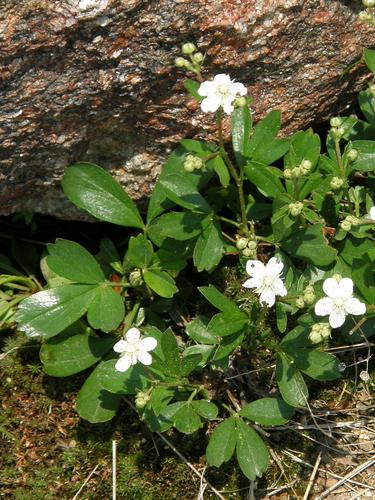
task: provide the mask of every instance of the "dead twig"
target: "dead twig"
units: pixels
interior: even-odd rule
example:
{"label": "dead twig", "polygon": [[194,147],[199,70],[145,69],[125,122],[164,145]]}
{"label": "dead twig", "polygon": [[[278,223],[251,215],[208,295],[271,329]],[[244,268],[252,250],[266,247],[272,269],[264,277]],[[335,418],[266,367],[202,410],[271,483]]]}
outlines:
{"label": "dead twig", "polygon": [[322,453],[321,450],[320,450],[315,462],[315,464],[308,483],[305,493],[303,497],[303,500],[307,500],[309,496],[310,492],[311,489],[314,483],[315,479],[321,460]]}
{"label": "dead twig", "polygon": [[72,500],[76,500],[83,489],[91,478],[92,476],[96,471],[99,466],[99,464],[97,464],[93,470],[90,473],[83,483],[80,488],[77,492],[72,499]]}

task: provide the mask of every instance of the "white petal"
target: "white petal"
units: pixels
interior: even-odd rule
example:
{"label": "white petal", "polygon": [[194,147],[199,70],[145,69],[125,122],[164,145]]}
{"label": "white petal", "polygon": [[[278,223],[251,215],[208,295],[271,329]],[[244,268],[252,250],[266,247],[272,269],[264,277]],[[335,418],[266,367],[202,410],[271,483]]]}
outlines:
{"label": "white petal", "polygon": [[276,295],[281,296],[283,297],[287,295],[287,290],[284,285],[281,279],[280,278],[276,278],[273,284],[273,290]]}
{"label": "white petal", "polygon": [[332,328],[337,328],[343,325],[345,321],[345,316],[346,318],[345,311],[341,308],[337,308],[337,307],[332,310],[332,311],[329,317],[329,322]]}
{"label": "white petal", "polygon": [[202,83],[198,89],[197,92],[200,96],[204,96],[204,97],[215,92],[216,86],[213,81],[206,81]]}
{"label": "white petal", "polygon": [[118,371],[123,372],[127,371],[133,363],[132,362],[132,357],[128,355],[123,355],[125,356],[120,357],[116,363],[115,365],[115,369]]}
{"label": "white petal", "polygon": [[333,278],[327,278],[323,283],[323,289],[326,295],[333,298],[341,297],[340,288],[340,287],[337,281]]}
{"label": "white petal", "polygon": [[140,337],[140,332],[137,328],[133,327],[127,331],[127,332],[125,336],[127,341],[131,343],[136,343],[139,341]]}
{"label": "white petal", "polygon": [[113,350],[116,352],[121,353],[125,351],[127,344],[127,343],[125,340],[121,339],[113,346]]}
{"label": "white petal", "polygon": [[269,274],[276,275],[278,276],[282,271],[284,266],[282,262],[277,259],[276,257],[272,257],[268,262],[266,265],[267,273]]}
{"label": "white petal", "polygon": [[231,86],[231,93],[236,94],[234,95],[238,94],[242,96],[246,95],[247,94],[247,90],[245,86],[242,83],[238,82],[233,82]]}
{"label": "white petal", "polygon": [[201,103],[201,109],[204,113],[211,112],[216,112],[217,110],[220,106],[220,99],[215,95],[209,95],[211,96],[205,98]]}
{"label": "white petal", "polygon": [[331,313],[334,307],[334,303],[332,299],[328,297],[326,297],[319,300],[318,301],[315,305],[315,314],[319,316],[325,316]]}
{"label": "white petal", "polygon": [[349,298],[345,303],[345,309],[347,313],[354,315],[362,315],[366,313],[366,305],[358,300],[357,298]]}
{"label": "white petal", "polygon": [[242,286],[246,288],[257,288],[261,286],[263,281],[260,279],[256,277],[252,277],[244,282]]}
{"label": "white petal", "polygon": [[265,288],[260,295],[260,301],[261,303],[265,303],[269,306],[267,307],[271,307],[274,305],[275,301],[275,295],[271,288]]}
{"label": "white petal", "polygon": [[339,285],[341,297],[348,298],[352,297],[353,291],[353,281],[349,278],[344,278],[340,280]]}
{"label": "white petal", "polygon": [[155,349],[157,345],[157,341],[155,338],[151,337],[146,337],[139,342],[138,346],[141,351],[150,351]]}
{"label": "white petal", "polygon": [[263,263],[261,261],[257,260],[248,260],[246,264],[246,272],[251,276],[259,277],[264,276],[265,272],[265,267]]}
{"label": "white petal", "polygon": [[226,74],[219,74],[214,77],[213,82],[217,85],[231,85],[232,83],[230,76]]}
{"label": "white petal", "polygon": [[225,98],[224,102],[223,103],[223,108],[224,112],[228,115],[232,115],[231,114],[234,108],[232,104],[233,100],[233,98],[229,97],[231,98]]}
{"label": "white petal", "polygon": [[369,214],[370,219],[374,221],[375,221],[375,206],[374,206],[372,207],[371,208]]}
{"label": "white petal", "polygon": [[152,357],[148,352],[144,351],[137,353],[137,357],[140,362],[145,365],[151,365],[152,361]]}

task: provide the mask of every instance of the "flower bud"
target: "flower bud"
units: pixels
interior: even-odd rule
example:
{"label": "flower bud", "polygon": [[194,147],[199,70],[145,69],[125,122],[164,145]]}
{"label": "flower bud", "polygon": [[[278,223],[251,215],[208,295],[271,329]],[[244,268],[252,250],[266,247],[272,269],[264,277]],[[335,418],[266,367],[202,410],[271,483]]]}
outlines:
{"label": "flower bud", "polygon": [[300,178],[303,173],[300,167],[296,167],[291,170],[291,177],[295,179]]}
{"label": "flower bud", "polygon": [[241,251],[242,250],[243,250],[247,247],[248,243],[248,241],[247,239],[242,237],[243,238],[239,238],[236,242],[236,248]]}
{"label": "flower bud", "polygon": [[286,169],[285,169],[283,174],[285,179],[291,179],[292,177],[292,170],[288,168]]}
{"label": "flower bud", "polygon": [[351,229],[351,225],[349,221],[345,220],[340,223],[340,227],[345,231],[350,231]]}
{"label": "flower bud", "polygon": [[309,338],[312,343],[316,344],[321,342],[330,337],[331,334],[331,330],[329,324],[325,323],[317,323],[312,326],[312,329],[309,335]]}
{"label": "flower bud", "polygon": [[354,226],[359,224],[360,222],[360,221],[357,217],[350,215],[346,217],[345,220],[350,223],[350,224]]}
{"label": "flower bud", "polygon": [[174,62],[175,66],[179,68],[181,68],[185,67],[190,63],[185,58],[181,57],[177,57]]}
{"label": "flower bud", "polygon": [[332,128],[336,128],[341,126],[342,120],[340,117],[332,117],[330,120],[330,125]]}
{"label": "flower bud", "polygon": [[367,7],[371,7],[375,6],[375,0],[362,0],[362,2],[363,6],[369,8]]}
{"label": "flower bud", "polygon": [[369,372],[364,370],[360,372],[359,376],[361,380],[367,383],[370,379]]}
{"label": "flower bud", "polygon": [[369,12],[365,11],[361,11],[360,13],[359,11],[358,17],[360,21],[365,22],[372,21],[373,19],[373,17]]}
{"label": "flower bud", "polygon": [[314,293],[314,287],[311,285],[307,285],[305,289],[304,288],[304,292],[305,294]]}
{"label": "flower bud", "polygon": [[204,59],[204,55],[200,52],[196,52],[196,53],[192,55],[192,59],[195,63],[199,64],[202,63],[203,59]]}
{"label": "flower bud", "polygon": [[375,84],[373,84],[369,86],[369,90],[373,97],[375,97]]}
{"label": "flower bud", "polygon": [[147,404],[150,399],[150,395],[148,393],[144,392],[138,392],[135,398],[135,406],[140,409],[144,408]]}
{"label": "flower bud", "polygon": [[298,297],[296,300],[296,307],[299,309],[303,309],[305,307],[305,303],[302,297]]}
{"label": "flower bud", "polygon": [[191,54],[197,50],[196,46],[192,43],[189,42],[182,45],[182,53],[186,55],[190,55]]}
{"label": "flower bud", "polygon": [[305,293],[303,297],[303,299],[306,305],[312,305],[315,301],[315,293]]}
{"label": "flower bud", "polygon": [[190,154],[188,155],[187,155],[184,162],[183,167],[186,172],[192,172],[196,169],[200,169],[204,166],[204,161],[200,158],[196,156]]}
{"label": "flower bud", "polygon": [[304,174],[308,173],[311,170],[312,166],[312,162],[309,160],[303,160],[300,165],[301,172]]}
{"label": "flower bud", "polygon": [[251,241],[248,242],[247,247],[248,248],[252,250],[255,250],[257,248],[257,244],[256,241],[251,240]]}
{"label": "flower bud", "polygon": [[340,140],[344,134],[345,133],[345,129],[342,127],[335,127],[331,128],[331,133],[332,137],[336,140]]}
{"label": "flower bud", "polygon": [[294,217],[299,216],[302,211],[304,206],[302,202],[295,202],[288,205],[290,215],[291,215]]}
{"label": "flower bud", "polygon": [[130,273],[129,276],[129,282],[132,287],[137,287],[142,285],[143,283],[142,274],[140,270],[138,269],[136,269]]}
{"label": "flower bud", "polygon": [[242,108],[246,106],[247,104],[247,99],[244,97],[240,97],[235,99],[234,104],[235,107]]}
{"label": "flower bud", "polygon": [[243,256],[248,257],[255,257],[256,255],[255,251],[250,249],[251,248],[246,247],[242,252]]}
{"label": "flower bud", "polygon": [[342,362],[341,361],[338,365],[338,369],[340,372],[344,372],[346,369],[346,363]]}
{"label": "flower bud", "polygon": [[340,189],[344,183],[343,179],[339,177],[333,177],[330,183],[330,185],[331,189],[336,190]]}
{"label": "flower bud", "polygon": [[348,155],[348,157],[351,161],[355,161],[358,157],[358,150],[354,149],[350,149],[348,152],[347,157]]}

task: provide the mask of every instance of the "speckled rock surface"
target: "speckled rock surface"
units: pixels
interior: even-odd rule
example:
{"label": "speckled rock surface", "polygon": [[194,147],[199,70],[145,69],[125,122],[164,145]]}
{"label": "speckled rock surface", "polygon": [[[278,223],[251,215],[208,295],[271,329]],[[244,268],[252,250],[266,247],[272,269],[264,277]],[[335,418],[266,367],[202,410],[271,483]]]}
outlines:
{"label": "speckled rock surface", "polygon": [[346,78],[339,80],[340,72],[361,56],[362,48],[375,44],[375,30],[355,22],[360,2],[332,0],[199,0],[192,2],[185,0],[0,0],[0,61],[2,69],[0,76],[0,214],[7,214],[22,210],[53,214],[62,217],[77,217],[59,190],[59,182],[66,166],[78,160],[88,160],[106,166],[136,200],[147,196],[170,149],[183,137],[199,137],[214,130],[212,117],[201,114],[199,107],[185,94],[182,85],[185,75],[172,66],[182,42],[194,40],[208,56],[204,75],[208,78],[219,72],[226,72],[244,83],[253,97],[256,119],[272,108],[282,109],[285,133],[307,126],[343,109],[359,89],[365,85],[366,73],[363,68],[356,69]]}

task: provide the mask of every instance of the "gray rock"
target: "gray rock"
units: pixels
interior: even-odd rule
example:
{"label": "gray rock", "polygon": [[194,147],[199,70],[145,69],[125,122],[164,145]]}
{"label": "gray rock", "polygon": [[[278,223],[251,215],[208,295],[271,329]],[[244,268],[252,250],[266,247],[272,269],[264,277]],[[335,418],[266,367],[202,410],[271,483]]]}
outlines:
{"label": "gray rock", "polygon": [[171,149],[183,137],[207,137],[215,132],[212,116],[202,114],[199,107],[183,90],[184,73],[175,69],[173,63],[183,42],[194,41],[207,56],[204,77],[210,78],[219,72],[226,72],[246,85],[254,99],[254,111],[256,120],[272,108],[282,109],[285,134],[310,125],[344,109],[369,77],[363,67],[357,67],[340,81],[340,74],[347,66],[360,58],[363,47],[375,44],[375,30],[356,22],[357,2],[332,0],[221,0],[213,1],[161,0],[157,2],[137,0],[0,0],[0,57],[2,69],[0,111],[0,213],[5,215],[18,211],[34,211],[66,218],[80,218],[60,192],[59,182],[67,165],[80,160],[92,161],[108,168],[134,199],[139,200],[148,196],[162,164]]}

